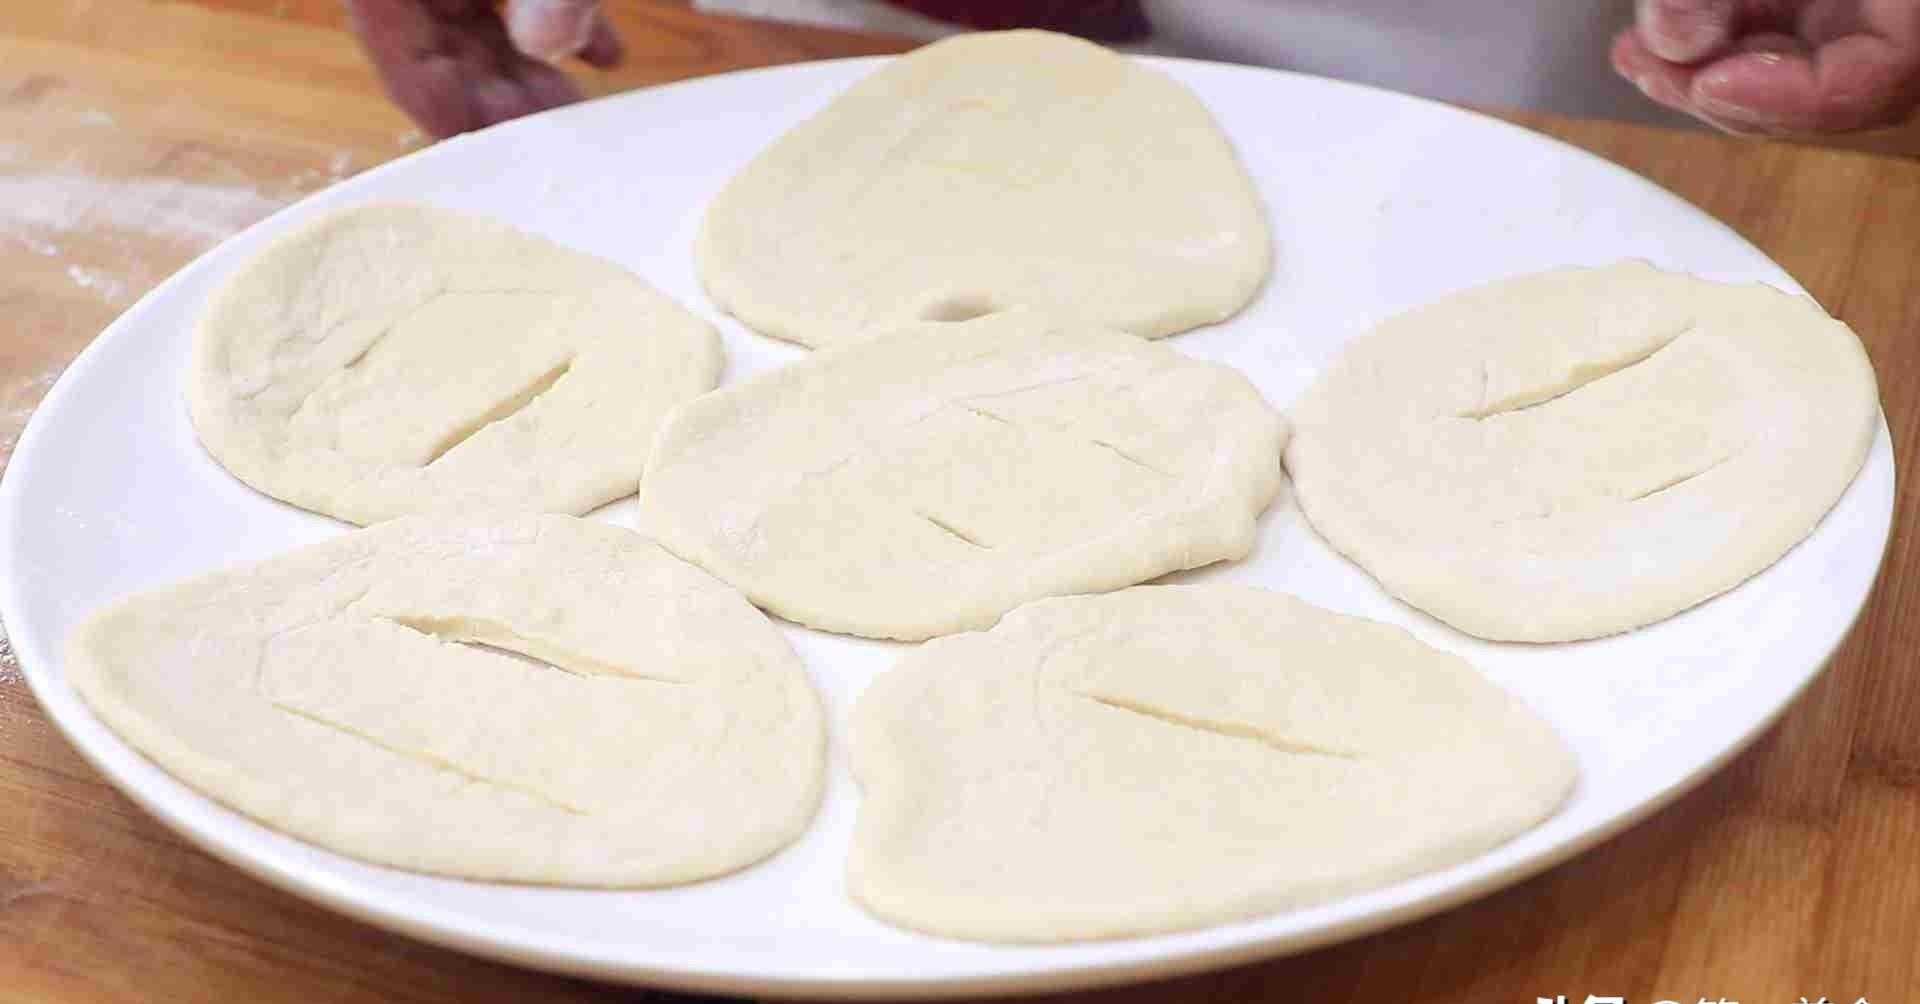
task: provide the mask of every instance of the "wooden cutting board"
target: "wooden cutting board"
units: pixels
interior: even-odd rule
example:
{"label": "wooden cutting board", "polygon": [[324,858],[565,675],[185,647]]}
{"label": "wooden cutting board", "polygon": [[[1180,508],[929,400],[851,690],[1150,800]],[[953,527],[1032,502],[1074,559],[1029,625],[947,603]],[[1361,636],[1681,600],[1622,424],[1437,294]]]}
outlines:
{"label": "wooden cutting board", "polygon": [[[1080,996],[1085,1001],[1263,1000],[1520,1002],[1599,995],[1658,1001],[1909,1001],[1920,983],[1920,624],[1920,559],[1910,534],[1920,503],[1902,484],[1891,551],[1876,596],[1829,672],[1756,747],[1691,795],[1593,852],[1518,887],[1422,923],[1317,953],[1175,982]],[[385,100],[344,26],[336,0],[13,0],[0,9],[0,459],[58,372],[91,337],[150,286],[220,239],[293,199],[419,146],[423,140]],[[8,1001],[538,1001],[635,999],[646,995],[511,969],[422,945],[340,918],[258,883],[183,844],[106,785],[43,719],[9,656],[0,659],[0,999]],[[1737,227],[1863,335],[1875,360],[1903,472],[1920,462],[1920,163],[1598,122],[1519,115],[1518,120],[1641,171]],[[714,18],[662,0],[611,0],[632,55],[624,69],[585,78],[594,93],[748,66],[903,49],[901,41]]]}

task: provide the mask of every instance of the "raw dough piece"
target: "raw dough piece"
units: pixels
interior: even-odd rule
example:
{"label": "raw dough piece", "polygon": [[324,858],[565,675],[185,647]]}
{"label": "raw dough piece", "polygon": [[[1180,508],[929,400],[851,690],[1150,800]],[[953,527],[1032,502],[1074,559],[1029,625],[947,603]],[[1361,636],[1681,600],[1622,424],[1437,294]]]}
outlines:
{"label": "raw dough piece", "polygon": [[270,560],[134,597],[90,619],[70,638],[66,666],[74,687],[121,737],[193,788],[277,829],[355,858],[413,870],[481,879],[596,886],[653,886],[691,881],[739,869],[770,854],[802,833],[820,798],[825,739],[819,703],[796,657],[772,625],[732,590],[629,531],[567,517],[522,515],[483,523],[411,516]]}
{"label": "raw dough piece", "polygon": [[1292,411],[1297,433],[1286,455],[1303,510],[1320,534],[1402,599],[1466,632],[1496,640],[1551,642],[1603,636],[1658,621],[1727,590],[1770,565],[1812,530],[1854,477],[1876,432],[1878,413],[1874,374],[1857,337],[1811,301],[1761,285],[1721,285],[1631,262],[1605,268],[1559,270],[1477,287],[1390,319],[1350,346]]}
{"label": "raw dough piece", "polygon": [[643,481],[640,526],[664,546],[734,584],[765,609],[812,627],[873,637],[915,639],[989,625],[1008,609],[1041,596],[1121,588],[1172,571],[1244,556],[1252,546],[1256,519],[1278,492],[1285,423],[1239,373],[1121,333],[1058,323],[1024,309],[962,323],[916,325],[826,353],[692,401],[668,418]]}
{"label": "raw dough piece", "polygon": [[963,34],[893,60],[776,142],[735,177],[710,207],[697,243],[697,264],[707,291],[722,308],[764,334],[820,348],[913,320],[957,320],[1015,306],[1029,306],[1147,337],[1161,337],[1232,316],[1254,296],[1271,267],[1270,237],[1259,199],[1230,145],[1196,97],[1160,72],[1081,40],[1040,31]]}
{"label": "raw dough piece", "polygon": [[853,896],[884,920],[930,933],[990,941],[1063,941],[1183,930],[1321,902],[1465,861],[1536,825],[1560,806],[1577,776],[1573,758],[1548,725],[1456,657],[1428,647],[1396,627],[1323,611],[1284,594],[1237,586],[1144,586],[1106,595],[1048,599],[1014,610],[991,631],[940,638],[921,647],[870,686],[854,710],[851,762],[863,794],[849,871]]}
{"label": "raw dough piece", "polygon": [[238,271],[214,299],[197,331],[187,393],[197,433],[211,454],[234,475],[262,492],[317,512],[364,524],[408,513],[507,508],[578,514],[634,491],[658,422],[670,407],[713,387],[722,364],[717,336],[709,326],[619,267],[487,220],[424,207],[386,205],[345,210],[279,241]]}

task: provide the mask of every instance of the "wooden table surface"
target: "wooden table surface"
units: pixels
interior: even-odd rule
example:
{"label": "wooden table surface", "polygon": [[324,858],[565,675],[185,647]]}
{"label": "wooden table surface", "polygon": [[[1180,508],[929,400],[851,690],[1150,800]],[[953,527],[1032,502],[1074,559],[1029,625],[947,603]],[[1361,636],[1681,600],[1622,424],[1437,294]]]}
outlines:
{"label": "wooden table surface", "polygon": [[[1168,983],[1080,995],[1086,1001],[1248,1000],[1529,1002],[1546,995],[1780,1003],[1920,1000],[1920,628],[1913,617],[1920,566],[1912,541],[1917,499],[1903,482],[1890,555],[1869,608],[1831,668],[1756,747],[1675,805],[1571,863],[1458,911],[1330,950]],[[0,23],[0,459],[63,364],[136,296],[221,238],[292,199],[418,146],[423,140],[383,98],[330,0],[8,0]],[[338,917],[259,883],[185,845],[119,795],[70,749],[39,711],[8,652],[0,651],[0,998],[9,1001],[550,1002],[664,997],[519,971],[409,941]],[[1902,471],[1914,470],[1920,398],[1920,162],[1548,116],[1516,118],[1637,170],[1724,219],[1780,262],[1864,338],[1875,361]],[[712,18],[663,0],[612,0],[632,53],[626,68],[587,81],[595,93],[742,67],[902,48],[893,40]]]}

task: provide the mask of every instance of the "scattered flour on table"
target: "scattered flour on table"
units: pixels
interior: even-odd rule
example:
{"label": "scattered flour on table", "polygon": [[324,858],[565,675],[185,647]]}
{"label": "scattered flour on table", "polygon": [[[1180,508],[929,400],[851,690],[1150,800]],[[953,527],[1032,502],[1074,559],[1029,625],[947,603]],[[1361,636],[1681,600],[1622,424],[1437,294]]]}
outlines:
{"label": "scattered flour on table", "polygon": [[0,624],[0,687],[11,686],[22,681],[22,672],[18,661],[11,646],[10,639],[6,633],[4,624]]}
{"label": "scattered flour on table", "polygon": [[272,197],[250,186],[214,185],[157,178],[114,179],[77,172],[48,172],[0,177],[0,226],[10,231],[32,228],[61,234],[99,227],[131,230],[190,245],[209,246],[280,207],[286,199]]}
{"label": "scattered flour on table", "polygon": [[309,169],[298,172],[287,179],[289,186],[301,193],[315,191],[339,182],[358,172],[352,151],[340,150],[331,155],[326,170]]}
{"label": "scattered flour on table", "polygon": [[218,185],[150,177],[114,178],[68,170],[0,175],[0,242],[17,242],[33,254],[54,260],[74,286],[108,306],[121,307],[160,278],[145,252],[130,248],[125,237],[130,234],[156,238],[192,254],[203,250],[279,208],[293,193],[277,197],[247,185]]}
{"label": "scattered flour on table", "polygon": [[0,391],[0,465],[9,457],[29,417],[64,368],[63,360],[35,375],[18,380]]}
{"label": "scattered flour on table", "polygon": [[126,300],[128,293],[126,281],[102,270],[89,268],[75,264],[67,267],[67,276],[77,287],[96,293],[104,302],[117,303]]}

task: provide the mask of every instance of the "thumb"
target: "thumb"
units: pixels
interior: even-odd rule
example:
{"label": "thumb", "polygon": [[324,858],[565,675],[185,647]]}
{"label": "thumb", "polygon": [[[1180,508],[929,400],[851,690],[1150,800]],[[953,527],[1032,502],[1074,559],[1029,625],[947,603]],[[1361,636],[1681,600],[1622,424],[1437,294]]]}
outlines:
{"label": "thumb", "polygon": [[1636,0],[1636,28],[1647,49],[1661,59],[1676,63],[1693,63],[1715,53],[1733,37],[1735,0]]}
{"label": "thumb", "polygon": [[515,47],[528,56],[548,62],[554,62],[580,52],[590,41],[598,16],[598,0],[508,0],[506,14],[508,33]]}

